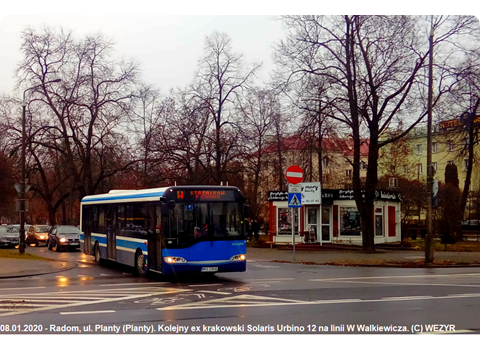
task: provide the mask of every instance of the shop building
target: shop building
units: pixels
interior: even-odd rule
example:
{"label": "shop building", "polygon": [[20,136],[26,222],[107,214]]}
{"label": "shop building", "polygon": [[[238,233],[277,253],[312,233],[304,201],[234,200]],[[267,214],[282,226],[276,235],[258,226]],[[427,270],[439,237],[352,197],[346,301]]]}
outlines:
{"label": "shop building", "polygon": [[[327,243],[362,245],[360,214],[356,206],[352,190],[320,189],[320,183],[302,183],[302,204],[300,208],[289,208],[288,203],[288,192],[278,191],[268,191],[269,211],[269,239],[271,243],[285,244],[292,243],[292,227],[295,223],[295,243],[316,243],[320,245]],[[401,208],[401,194],[395,191],[377,190],[375,202],[375,244],[393,242],[399,242],[401,238],[400,230]],[[292,219],[292,209],[296,219]]]}

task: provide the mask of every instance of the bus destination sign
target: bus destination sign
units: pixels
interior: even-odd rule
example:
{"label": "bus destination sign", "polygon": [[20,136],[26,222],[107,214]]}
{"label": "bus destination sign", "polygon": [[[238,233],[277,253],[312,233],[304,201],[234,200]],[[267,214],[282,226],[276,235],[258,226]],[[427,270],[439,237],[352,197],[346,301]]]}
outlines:
{"label": "bus destination sign", "polygon": [[235,201],[235,196],[234,191],[230,190],[177,190],[177,194],[176,198],[178,202],[178,200],[191,201],[207,201],[211,200],[222,201]]}

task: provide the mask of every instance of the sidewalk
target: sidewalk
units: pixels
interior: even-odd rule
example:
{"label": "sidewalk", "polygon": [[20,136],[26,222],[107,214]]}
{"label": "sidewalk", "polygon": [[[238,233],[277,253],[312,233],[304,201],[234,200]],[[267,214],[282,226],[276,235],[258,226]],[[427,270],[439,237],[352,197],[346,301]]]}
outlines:
{"label": "sidewalk", "polygon": [[52,273],[68,270],[75,268],[78,264],[71,262],[58,261],[52,260],[30,260],[7,258],[0,258],[0,278],[22,277]]}
{"label": "sidewalk", "polygon": [[[295,263],[309,263],[329,265],[354,266],[425,267],[424,261],[425,257],[424,251],[406,250],[384,250],[382,249],[373,254],[367,254],[357,250],[295,250]],[[436,251],[434,254],[434,262],[428,267],[443,267],[448,266],[463,267],[480,266],[480,252],[460,252]],[[293,250],[247,247],[247,259],[254,260],[293,262]]]}

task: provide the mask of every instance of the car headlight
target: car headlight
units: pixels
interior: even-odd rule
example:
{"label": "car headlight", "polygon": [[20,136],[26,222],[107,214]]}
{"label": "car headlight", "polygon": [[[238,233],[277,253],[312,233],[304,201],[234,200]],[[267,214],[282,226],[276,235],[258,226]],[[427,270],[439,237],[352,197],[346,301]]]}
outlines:
{"label": "car headlight", "polygon": [[174,263],[186,263],[187,261],[187,260],[181,257],[172,257],[168,256],[170,257],[164,257],[164,261],[171,264]]}
{"label": "car headlight", "polygon": [[246,255],[244,254],[241,254],[233,256],[230,258],[230,261],[245,261],[246,259]]}
{"label": "car headlight", "polygon": [[42,235],[38,238],[43,239],[46,237]]}
{"label": "car headlight", "polygon": [[66,242],[66,238],[62,238],[58,241],[62,242]]}

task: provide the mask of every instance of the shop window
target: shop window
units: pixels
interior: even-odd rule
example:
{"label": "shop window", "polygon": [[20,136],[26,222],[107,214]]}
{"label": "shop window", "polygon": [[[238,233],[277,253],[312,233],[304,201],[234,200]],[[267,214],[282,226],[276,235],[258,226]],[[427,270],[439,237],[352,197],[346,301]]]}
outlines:
{"label": "shop window", "polygon": [[375,208],[375,236],[383,236],[383,208],[379,207],[380,208]]}
{"label": "shop window", "polygon": [[340,235],[344,235],[359,236],[361,235],[361,231],[360,214],[356,207],[340,207]]}
{"label": "shop window", "polygon": [[[279,235],[283,235],[292,234],[292,209],[287,207],[288,208],[278,208],[278,233]],[[298,232],[298,212],[295,208],[294,214],[295,212],[295,231]]]}

